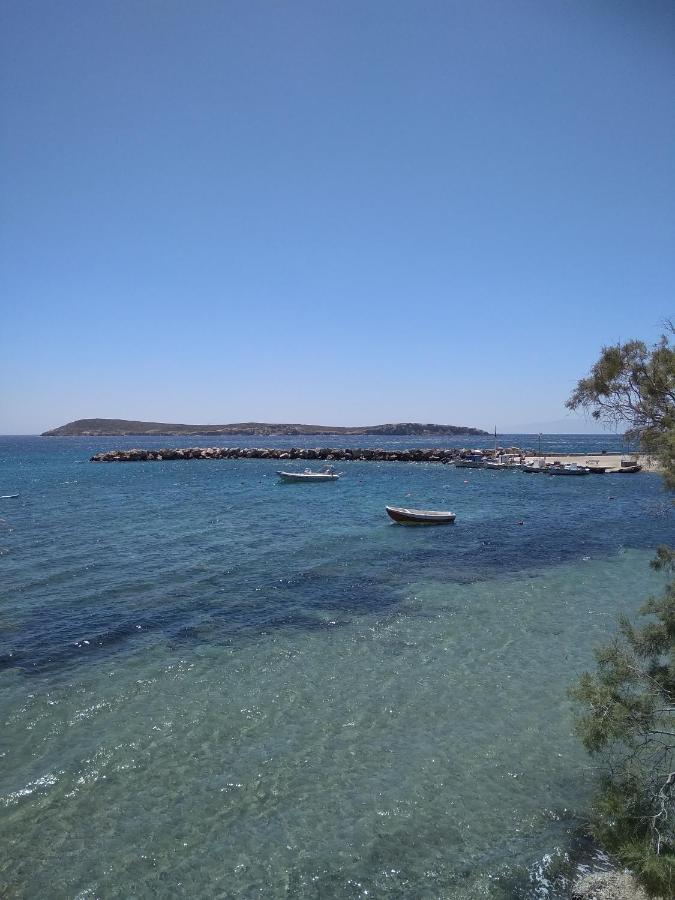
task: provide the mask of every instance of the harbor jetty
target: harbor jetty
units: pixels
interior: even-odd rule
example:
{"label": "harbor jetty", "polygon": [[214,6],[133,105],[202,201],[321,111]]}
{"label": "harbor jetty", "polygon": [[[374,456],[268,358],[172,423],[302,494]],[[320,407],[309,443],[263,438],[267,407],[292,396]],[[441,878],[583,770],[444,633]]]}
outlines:
{"label": "harbor jetty", "polygon": [[463,453],[470,452],[464,449],[452,448],[413,449],[399,450],[364,448],[283,448],[193,447],[191,448],[131,449],[105,451],[97,453],[89,459],[93,462],[129,462],[195,460],[243,459],[247,458],[279,460],[361,461],[430,462],[446,463],[454,461]]}
{"label": "harbor jetty", "polygon": [[141,448],[101,451],[90,457],[90,461],[100,463],[194,460],[256,459],[340,462],[353,461],[438,463],[443,464],[453,463],[459,458],[473,452],[480,452],[485,460],[498,457],[503,454],[519,457],[527,463],[538,459],[545,464],[575,464],[600,468],[610,473],[624,470],[627,464],[637,464],[647,471],[658,471],[658,461],[645,455],[640,455],[627,459],[620,454],[612,453],[592,457],[587,454],[539,454],[533,450],[514,447],[475,451],[465,448],[418,448],[397,450],[380,448],[346,448],[342,447],[304,448],[191,447],[153,449]]}

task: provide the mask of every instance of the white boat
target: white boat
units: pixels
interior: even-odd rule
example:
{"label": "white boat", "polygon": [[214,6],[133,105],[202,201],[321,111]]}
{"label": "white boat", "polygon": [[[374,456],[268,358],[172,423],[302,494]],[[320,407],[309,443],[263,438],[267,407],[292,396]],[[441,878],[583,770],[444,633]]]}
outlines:
{"label": "white boat", "polygon": [[588,468],[590,474],[605,474],[609,467],[600,465],[597,461],[593,460],[586,460],[586,468]]}
{"label": "white boat", "polygon": [[475,452],[469,455],[460,457],[455,460],[455,467],[462,468],[484,468],[486,461],[482,453]]}
{"label": "white boat", "polygon": [[554,465],[546,468],[545,470],[546,474],[551,475],[574,476],[584,476],[590,474],[590,470],[587,468],[574,463],[570,464],[560,465]]}
{"label": "white boat", "polygon": [[385,509],[389,516],[396,522],[400,524],[417,525],[428,525],[449,524],[454,523],[456,516],[454,513],[447,511],[423,510],[386,506]]}
{"label": "white boat", "polygon": [[527,473],[536,474],[545,471],[545,468],[543,459],[539,459],[529,463],[525,463],[520,466],[520,470]]}
{"label": "white boat", "polygon": [[282,481],[291,482],[314,482],[337,481],[340,477],[340,473],[336,473],[333,467],[329,466],[320,471],[315,471],[308,468],[301,472],[276,471]]}
{"label": "white boat", "polygon": [[471,456],[480,456],[480,465],[476,467],[479,467],[494,470],[500,470],[506,468],[502,458],[498,453],[497,431],[495,425],[494,434],[494,450],[492,456],[488,457],[484,457],[483,454],[477,454],[476,450]]}
{"label": "white boat", "polygon": [[514,471],[520,468],[522,464],[519,457],[513,454],[502,454],[493,459],[489,459],[485,461],[484,466],[486,469],[497,470],[510,470]]}

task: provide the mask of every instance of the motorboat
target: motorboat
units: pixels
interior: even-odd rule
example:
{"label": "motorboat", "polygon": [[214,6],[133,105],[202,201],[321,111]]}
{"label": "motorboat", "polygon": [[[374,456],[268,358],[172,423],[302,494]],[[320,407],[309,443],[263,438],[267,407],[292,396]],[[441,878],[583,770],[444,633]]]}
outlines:
{"label": "motorboat", "polygon": [[484,462],[483,467],[490,470],[504,470],[508,468],[512,468],[505,463],[499,460],[495,459],[489,459]]}
{"label": "motorboat", "polygon": [[473,451],[472,456],[477,456],[480,460],[480,467],[492,470],[504,470],[512,467],[513,456],[503,454],[498,451],[497,430],[495,425],[494,434],[494,449],[489,457],[477,451]]}
{"label": "motorboat", "polygon": [[575,463],[560,465],[553,465],[545,469],[546,474],[552,475],[573,476],[584,476],[590,474],[590,471],[587,467],[581,466]]}
{"label": "motorboat", "polygon": [[609,467],[601,464],[598,458],[587,458],[585,462],[586,468],[588,468],[590,474],[605,474]]}
{"label": "motorboat", "polygon": [[333,466],[326,466],[323,470],[317,471],[307,468],[303,471],[276,471],[282,481],[289,482],[314,482],[337,481],[340,477],[341,473],[335,472]]}
{"label": "motorboat", "polygon": [[486,461],[482,453],[476,452],[462,456],[461,456],[455,460],[455,466],[458,468],[485,468]]}
{"label": "motorboat", "polygon": [[518,469],[522,466],[521,457],[514,454],[502,454],[492,459],[486,459],[484,465],[485,469],[496,470],[509,470],[513,471]]}
{"label": "motorboat", "polygon": [[405,508],[386,506],[385,509],[391,519],[400,524],[415,525],[430,525],[449,524],[454,523],[456,516],[454,513],[446,511],[425,510]]}
{"label": "motorboat", "polygon": [[537,474],[545,471],[545,466],[543,458],[538,458],[528,463],[524,463],[519,467],[521,471],[532,474]]}

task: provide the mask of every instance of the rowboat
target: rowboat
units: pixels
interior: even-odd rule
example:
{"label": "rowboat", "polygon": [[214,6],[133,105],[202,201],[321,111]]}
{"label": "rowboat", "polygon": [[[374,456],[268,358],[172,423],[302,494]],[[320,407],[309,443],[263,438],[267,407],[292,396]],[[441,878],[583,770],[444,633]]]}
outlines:
{"label": "rowboat", "polygon": [[416,525],[430,525],[449,524],[454,523],[456,516],[454,513],[446,511],[423,510],[386,506],[385,509],[389,516],[396,522],[401,524]]}
{"label": "rowboat", "polygon": [[314,471],[308,468],[301,472],[276,471],[282,481],[289,482],[317,482],[336,481],[340,478],[340,473],[336,473],[332,467],[327,467],[320,471]]}

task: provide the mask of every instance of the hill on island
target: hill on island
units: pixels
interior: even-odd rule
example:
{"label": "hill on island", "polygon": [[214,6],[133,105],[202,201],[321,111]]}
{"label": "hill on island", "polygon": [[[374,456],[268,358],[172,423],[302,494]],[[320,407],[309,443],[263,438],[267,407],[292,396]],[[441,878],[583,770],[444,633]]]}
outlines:
{"label": "hill on island", "polygon": [[295,424],[261,423],[251,422],[220,425],[203,425],[173,424],[112,419],[81,419],[45,432],[41,436],[83,436],[166,435],[265,435],[372,435],[487,435],[485,431],[471,427],[433,424],[403,423],[350,427]]}

